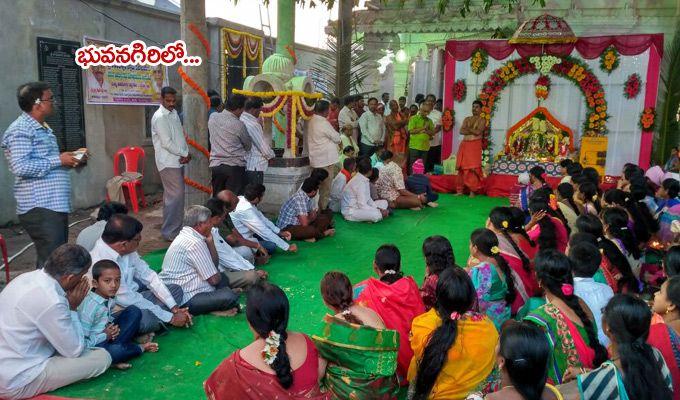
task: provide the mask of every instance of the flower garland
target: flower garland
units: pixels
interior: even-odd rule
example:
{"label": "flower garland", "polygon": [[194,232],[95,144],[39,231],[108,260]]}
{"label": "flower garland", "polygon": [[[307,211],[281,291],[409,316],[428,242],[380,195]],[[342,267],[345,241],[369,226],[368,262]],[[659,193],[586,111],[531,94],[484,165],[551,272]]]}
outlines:
{"label": "flower garland", "polygon": [[547,75],[551,70],[555,64],[560,64],[562,61],[562,59],[558,57],[550,55],[545,55],[543,56],[534,56],[529,58],[529,61],[535,66],[537,71],[542,75]]}
{"label": "flower garland", "polygon": [[540,75],[535,84],[535,93],[536,97],[540,100],[546,100],[549,94],[551,86],[551,81],[549,77],[545,75]]}
{"label": "flower garland", "polygon": [[452,130],[455,120],[455,113],[453,109],[449,108],[445,108],[443,112],[441,121],[442,125],[442,128],[444,132],[449,132]]}
{"label": "flower garland", "polygon": [[643,132],[649,132],[653,131],[656,121],[656,112],[654,107],[645,107],[640,116],[639,123],[638,125]]}
{"label": "flower garland", "polygon": [[264,341],[265,345],[262,351],[262,356],[265,363],[270,366],[273,364],[277,356],[280,344],[281,335],[273,331],[270,331],[267,337]]}
{"label": "flower garland", "polygon": [[639,74],[635,73],[629,76],[624,85],[624,91],[623,96],[628,99],[633,99],[637,97],[641,90],[641,79]]}
{"label": "flower garland", "polygon": [[471,59],[471,71],[478,75],[485,70],[488,65],[488,53],[483,49],[479,48],[473,52]]}
{"label": "flower garland", "polygon": [[466,81],[462,79],[458,79],[460,80],[455,81],[453,87],[453,97],[456,102],[462,103],[465,99],[467,94],[467,90]]}
{"label": "flower garland", "polygon": [[620,57],[618,51],[613,47],[609,47],[600,55],[600,66],[601,70],[606,72],[609,74],[616,69],[617,69],[620,63]]}

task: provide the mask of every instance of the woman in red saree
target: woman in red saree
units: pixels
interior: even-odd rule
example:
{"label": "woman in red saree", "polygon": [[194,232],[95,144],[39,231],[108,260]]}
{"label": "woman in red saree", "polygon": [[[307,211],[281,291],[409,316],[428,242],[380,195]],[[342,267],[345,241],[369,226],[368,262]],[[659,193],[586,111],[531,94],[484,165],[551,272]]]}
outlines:
{"label": "woman in red saree", "polygon": [[403,276],[401,269],[401,256],[398,248],[393,245],[387,244],[379,247],[375,256],[373,268],[379,278],[369,278],[355,285],[354,294],[356,302],[375,311],[384,321],[386,328],[398,331],[400,343],[397,361],[398,362],[397,371],[402,386],[408,383],[406,378],[410,361],[413,356],[413,352],[409,343],[409,334],[412,322],[415,317],[426,312],[417,284],[411,276]]}
{"label": "woman in red saree", "polygon": [[659,291],[655,293],[653,311],[663,318],[663,323],[652,324],[647,342],[660,351],[670,371],[675,388],[673,396],[673,400],[680,400],[680,277],[676,276],[671,278],[664,283]]}
{"label": "woman in red saree", "polygon": [[512,236],[512,232],[519,232],[522,230],[521,225],[514,225],[518,219],[516,215],[513,222],[513,214],[510,207],[497,207],[492,210],[486,223],[486,227],[495,233],[498,239],[501,255],[506,261],[512,270],[517,294],[511,306],[511,312],[514,316],[530,297],[538,296],[540,292],[533,270],[532,261],[520,247],[518,243]]}
{"label": "woman in red saree", "polygon": [[253,287],[248,294],[246,309],[246,315],[250,328],[256,335],[256,340],[245,348],[236,351],[216,368],[204,383],[204,389],[209,400],[241,399],[305,399],[328,400],[327,394],[322,394],[319,387],[320,371],[325,370],[325,366],[310,338],[303,334],[287,331],[289,315],[289,302],[284,292],[277,286],[264,282]]}

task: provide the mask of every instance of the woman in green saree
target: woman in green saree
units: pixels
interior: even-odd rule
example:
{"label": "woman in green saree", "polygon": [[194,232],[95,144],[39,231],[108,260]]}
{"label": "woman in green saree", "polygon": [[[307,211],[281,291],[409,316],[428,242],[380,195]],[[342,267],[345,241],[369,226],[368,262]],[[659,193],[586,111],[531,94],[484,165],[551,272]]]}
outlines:
{"label": "woman in green saree", "polygon": [[326,305],[335,315],[325,315],[323,328],[319,334],[312,337],[321,357],[328,361],[325,376],[322,384],[333,399],[384,400],[397,398],[399,384],[395,374],[397,363],[397,353],[399,345],[399,335],[397,331],[385,329],[385,325],[379,315],[370,309],[354,303],[352,299],[352,286],[347,276],[340,272],[327,272],[321,282],[321,292]]}

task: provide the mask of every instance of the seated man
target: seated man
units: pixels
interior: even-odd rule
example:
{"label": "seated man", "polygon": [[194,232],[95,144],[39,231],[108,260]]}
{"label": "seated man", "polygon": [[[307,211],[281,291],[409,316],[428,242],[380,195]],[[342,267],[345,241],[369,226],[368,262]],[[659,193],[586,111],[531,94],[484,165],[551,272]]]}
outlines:
{"label": "seated man", "polygon": [[352,179],[352,175],[356,170],[356,158],[346,158],[343,162],[343,167],[333,180],[331,184],[331,190],[329,204],[329,209],[334,212],[340,212],[342,196],[342,192],[347,183]]}
{"label": "seated man", "polygon": [[417,195],[407,190],[406,189],[402,170],[400,166],[393,161],[393,153],[387,149],[381,156],[384,166],[380,171],[380,176],[376,184],[377,190],[380,198],[388,201],[390,208],[408,208],[414,210],[420,210],[423,205],[427,203],[425,194]]}
{"label": "seated man", "polygon": [[261,211],[257,209],[257,205],[262,201],[265,193],[265,189],[264,185],[258,184],[250,184],[245,187],[244,196],[239,196],[239,200],[236,209],[231,212],[230,216],[235,227],[243,237],[249,240],[257,240],[266,249],[269,254],[275,252],[277,247],[285,251],[297,252],[297,245],[293,244],[288,244],[285,240],[290,240],[291,236],[290,232],[281,231],[276,225],[263,215]]}
{"label": "seated man", "polygon": [[109,219],[115,214],[128,214],[128,208],[123,204],[116,202],[109,202],[104,204],[99,208],[97,216],[97,222],[83,229],[77,237],[76,242],[79,245],[83,247],[89,252],[94,248],[96,241],[100,238]]}
{"label": "seated man", "polygon": [[320,213],[313,207],[313,199],[317,194],[319,187],[319,182],[313,175],[303,181],[302,188],[282,205],[277,222],[277,225],[281,230],[290,232],[294,240],[304,240],[312,242],[327,236],[332,236],[336,233],[332,226],[332,215],[329,211]]}
{"label": "seated man", "polygon": [[248,261],[235,251],[220,234],[218,227],[222,225],[227,214],[225,203],[216,198],[210,198],[206,203],[205,207],[211,211],[211,223],[213,227],[211,231],[214,244],[218,255],[219,261],[218,269],[226,275],[231,288],[247,288],[257,283],[262,279],[266,279],[267,275],[265,271],[255,269],[254,265]]}
{"label": "seated man", "polygon": [[244,238],[234,225],[229,214],[235,210],[239,202],[239,198],[232,192],[228,190],[223,190],[218,193],[216,197],[225,203],[227,213],[225,217],[224,222],[219,228],[221,236],[225,238],[228,244],[239,254],[251,263],[257,265],[266,264],[269,259],[269,255],[266,249],[256,240],[251,240]]}
{"label": "seated man", "polygon": [[[140,242],[143,224],[131,216],[123,214],[116,214],[111,217],[107,223],[101,237],[96,243],[90,254],[94,263],[101,260],[111,260],[120,266],[121,278],[120,286],[115,299],[116,305],[124,308],[133,305],[142,310],[142,319],[140,325],[139,333],[148,333],[164,329],[164,322],[177,327],[187,327],[191,325],[192,319],[187,310],[179,307],[183,294],[181,288],[177,285],[165,285],[159,277],[139,255],[137,251]],[[145,288],[140,288],[141,283]]]}
{"label": "seated man", "polygon": [[219,315],[232,316],[238,312],[238,295],[229,288],[229,282],[227,277],[218,271],[219,257],[213,239],[212,232],[211,211],[203,206],[195,205],[188,208],[183,222],[184,226],[178,235],[173,241],[167,251],[163,261],[162,271],[159,276],[167,284],[177,284],[183,289],[184,295],[181,304],[187,308],[191,314],[197,315],[215,312]]}
{"label": "seated man", "polygon": [[364,221],[369,222],[377,222],[388,216],[387,201],[383,200],[374,201],[371,199],[369,178],[373,171],[370,158],[364,157],[359,159],[357,168],[358,172],[349,182],[342,191],[342,203],[341,208],[342,214],[346,220],[360,222]]}
{"label": "seated man", "polygon": [[429,178],[425,173],[425,166],[422,160],[418,159],[413,164],[411,169],[412,171],[412,175],[408,176],[406,180],[406,187],[409,191],[418,195],[425,194],[428,207],[437,207],[438,194],[433,191]]}
{"label": "seated man", "polygon": [[81,323],[76,310],[89,291],[89,282],[84,276],[91,264],[91,259],[85,248],[72,244],[64,244],[53,251],[46,261],[43,268],[22,274],[12,280],[0,294],[0,363],[0,399],[26,399],[86,379],[98,376],[105,372],[111,363],[111,357],[105,349],[87,349]]}

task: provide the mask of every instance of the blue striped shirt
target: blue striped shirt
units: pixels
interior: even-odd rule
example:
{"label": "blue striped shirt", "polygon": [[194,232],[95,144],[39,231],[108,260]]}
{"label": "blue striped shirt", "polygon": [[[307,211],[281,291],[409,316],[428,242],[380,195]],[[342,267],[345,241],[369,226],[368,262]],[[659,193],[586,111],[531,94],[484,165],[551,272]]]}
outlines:
{"label": "blue striped shirt", "polygon": [[49,127],[42,125],[26,113],[22,113],[6,130],[0,144],[8,161],[10,170],[15,176],[14,192],[17,203],[17,214],[21,215],[37,207],[49,209],[54,211],[67,213],[71,211],[71,185],[69,171],[61,165],[59,149],[56,138]]}
{"label": "blue striped shirt", "polygon": [[86,346],[92,348],[98,344],[107,340],[107,336],[104,332],[106,325],[113,321],[112,312],[115,302],[113,299],[106,299],[92,291],[90,291],[78,307],[78,312],[84,333]]}
{"label": "blue striped shirt", "polygon": [[313,198],[310,198],[301,188],[288,200],[282,205],[277,221],[277,225],[281,230],[289,226],[295,226],[300,225],[298,217],[300,215],[308,215],[314,208],[314,203]]}

